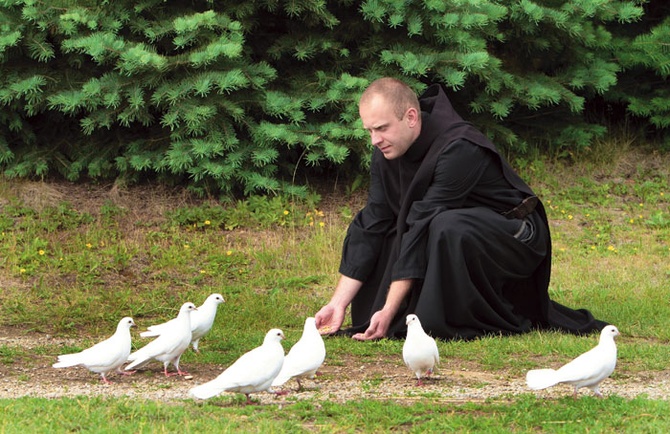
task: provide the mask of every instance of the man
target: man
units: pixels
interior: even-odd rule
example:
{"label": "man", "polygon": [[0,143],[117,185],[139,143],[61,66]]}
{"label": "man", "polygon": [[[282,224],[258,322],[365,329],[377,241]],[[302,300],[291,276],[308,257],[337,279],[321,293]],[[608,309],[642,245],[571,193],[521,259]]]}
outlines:
{"label": "man", "polygon": [[[437,337],[469,339],[491,333],[523,333],[535,328],[554,328],[575,333],[585,333],[602,328],[606,324],[594,319],[588,311],[569,309],[550,300],[548,295],[551,261],[551,242],[546,214],[541,203],[528,186],[499,155],[494,145],[481,133],[457,114],[439,84],[429,87],[420,99],[404,82],[391,78],[383,78],[372,82],[359,99],[359,112],[364,128],[369,132],[374,149],[371,166],[371,182],[367,203],[350,225],[344,242],[340,270],[341,276],[330,301],[315,314],[316,323],[322,334],[345,333],[358,340],[405,336],[405,315],[416,313],[427,332]],[[352,329],[340,331],[348,305],[351,304]]]}

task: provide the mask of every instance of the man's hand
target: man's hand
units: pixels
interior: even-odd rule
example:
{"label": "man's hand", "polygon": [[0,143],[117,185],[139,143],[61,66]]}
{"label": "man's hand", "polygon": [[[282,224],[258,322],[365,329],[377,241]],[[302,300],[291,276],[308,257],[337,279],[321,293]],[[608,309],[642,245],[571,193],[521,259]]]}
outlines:
{"label": "man's hand", "polygon": [[387,310],[383,309],[373,314],[370,320],[370,325],[364,333],[358,333],[353,335],[351,338],[362,341],[380,339],[386,337],[391,322],[393,318],[394,314]]}
{"label": "man's hand", "polygon": [[328,335],[337,332],[340,328],[344,320],[345,313],[345,309],[341,309],[329,304],[320,309],[315,315],[316,326],[321,335]]}

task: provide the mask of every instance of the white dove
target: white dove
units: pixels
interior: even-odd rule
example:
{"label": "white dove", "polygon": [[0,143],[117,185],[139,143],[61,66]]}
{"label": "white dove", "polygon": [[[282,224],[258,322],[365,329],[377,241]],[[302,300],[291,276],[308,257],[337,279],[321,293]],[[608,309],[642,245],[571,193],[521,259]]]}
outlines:
{"label": "white dove", "polygon": [[207,399],[218,395],[223,392],[236,392],[246,394],[247,404],[251,403],[249,394],[269,390],[273,381],[281,370],[284,359],[284,351],[280,341],[285,338],[283,332],[279,329],[271,329],[266,335],[262,345],[244,354],[213,380],[190,389],[189,394],[197,399]]}
{"label": "white dove", "polygon": [[598,345],[574,359],[557,370],[551,369],[544,369],[530,370],[526,376],[526,382],[529,388],[536,390],[543,389],[561,383],[569,384],[574,386],[573,397],[577,397],[578,388],[585,387],[593,391],[596,396],[603,397],[599,390],[600,383],[611,375],[615,369],[617,357],[617,350],[614,338],[620,334],[616,326],[608,325],[601,332]]}
{"label": "white dove", "polygon": [[409,368],[417,376],[417,386],[424,385],[421,379],[424,374],[428,375],[432,373],[435,366],[439,361],[439,354],[437,345],[435,339],[425,333],[418,318],[414,313],[406,316],[407,336],[403,348],[403,359],[405,363]]}
{"label": "white dove", "polygon": [[126,361],[131,351],[131,340],[130,327],[136,325],[131,317],[125,317],[119,321],[116,331],[111,337],[89,348],[77,353],[60,355],[58,357],[58,362],[52,365],[55,368],[63,368],[75,366],[83,366],[93,372],[101,374],[101,380],[107,383],[112,383],[105,377],[110,373],[114,371],[124,373],[120,368]]}
{"label": "white dove", "polygon": [[[225,302],[223,295],[213,292],[197,310],[191,313],[191,329],[192,335],[191,340],[191,344],[195,352],[199,353],[198,343],[200,339],[206,335],[212,328],[217,312],[218,305]],[[148,331],[140,333],[140,337],[155,337],[161,335],[165,330],[169,330],[172,324],[176,319],[160,324],[148,327]]]}
{"label": "white dove", "polygon": [[127,360],[132,362],[124,368],[127,371],[142,367],[147,364],[153,359],[163,362],[165,375],[169,377],[176,374],[169,374],[167,369],[171,362],[177,370],[176,375],[188,375],[188,373],[180,370],[179,365],[180,357],[189,346],[191,339],[190,313],[196,310],[195,304],[188,302],[182,305],[176,320],[168,330],[146,345],[138,350],[130,354]]}
{"label": "white dove", "polygon": [[300,378],[313,378],[325,360],[326,350],[324,342],[316,326],[315,317],[308,317],[305,321],[302,335],[300,339],[294,344],[285,358],[282,368],[279,374],[272,383],[273,387],[281,386],[292,378],[296,378],[298,385],[298,390],[302,390],[302,386],[300,382]]}

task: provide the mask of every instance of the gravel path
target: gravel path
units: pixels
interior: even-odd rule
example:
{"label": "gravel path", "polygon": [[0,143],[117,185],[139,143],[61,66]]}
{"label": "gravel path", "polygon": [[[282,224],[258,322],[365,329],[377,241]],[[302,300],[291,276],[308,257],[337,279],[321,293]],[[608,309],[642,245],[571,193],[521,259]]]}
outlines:
{"label": "gravel path", "polygon": [[[444,360],[437,373],[421,387],[417,387],[413,376],[400,360],[361,363],[358,359],[352,357],[333,366],[326,361],[316,379],[303,381],[304,391],[294,391],[298,384],[291,380],[285,385],[291,392],[279,397],[268,393],[253,394],[251,398],[264,404],[290,403],[299,400],[342,402],[359,399],[375,399],[409,403],[422,399],[441,402],[466,402],[481,401],[491,398],[505,399],[512,395],[529,393],[522,378],[504,371],[492,373],[479,371],[474,367],[457,366],[454,361]],[[112,385],[100,382],[98,376],[82,368],[56,369],[50,367],[55,358],[50,355],[35,355],[28,366],[11,362],[11,356],[0,354],[0,398],[13,398],[26,396],[45,397],[103,396],[129,397],[170,402],[188,399],[188,389],[213,378],[223,370],[224,366],[197,364],[183,365],[194,377],[189,380],[182,377],[164,377],[159,362],[150,364],[149,369],[130,376],[111,375]],[[655,399],[670,399],[670,370],[631,375],[617,373],[603,383],[601,390],[605,396],[614,395],[630,398],[642,395]],[[18,337],[0,333],[0,348],[20,347],[24,350],[75,342],[67,339],[52,339],[48,336]],[[560,385],[550,389],[533,393],[545,398],[555,398],[572,394],[571,386]],[[590,391],[582,389],[580,395],[589,395]]]}

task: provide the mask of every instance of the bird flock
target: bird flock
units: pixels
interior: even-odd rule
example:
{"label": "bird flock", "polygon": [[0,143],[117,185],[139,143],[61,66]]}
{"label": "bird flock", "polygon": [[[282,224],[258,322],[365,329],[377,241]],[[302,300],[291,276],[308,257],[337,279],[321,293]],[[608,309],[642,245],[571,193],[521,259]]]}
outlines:
{"label": "bird flock", "polygon": [[[179,359],[190,346],[199,353],[198,343],[213,327],[219,305],[225,302],[222,294],[210,294],[201,306],[197,307],[189,301],[182,305],[176,318],[164,323],[150,326],[139,336],[154,339],[132,353],[130,328],[137,325],[130,316],[120,319],[114,334],[107,339],[77,353],[59,355],[54,368],[81,366],[99,375],[104,383],[111,384],[108,374],[130,375],[154,361],[162,362],[165,377],[191,375],[179,367]],[[289,393],[281,388],[291,379],[295,379],[298,385],[297,392],[304,390],[300,379],[313,379],[325,361],[327,351],[313,316],[305,319],[302,335],[286,355],[281,342],[285,337],[282,329],[274,328],[268,331],[261,345],[243,354],[215,378],[191,388],[187,394],[194,399],[205,400],[227,392],[245,394],[247,403],[252,403],[250,393],[268,392],[280,395]],[[616,326],[608,325],[601,332],[598,345],[557,369],[533,369],[526,373],[526,384],[530,390],[540,390],[559,384],[567,384],[573,386],[573,396],[577,397],[578,389],[586,387],[601,399],[600,384],[614,372],[617,358],[617,350],[614,338],[620,334]],[[436,340],[425,332],[417,315],[411,314],[406,316],[407,334],[402,350],[402,360],[417,380],[416,386],[424,386],[424,380],[434,373],[440,359]],[[169,364],[174,366],[175,372],[169,372]]]}

